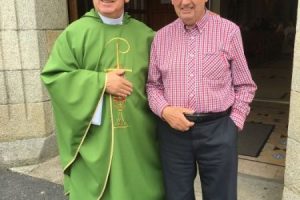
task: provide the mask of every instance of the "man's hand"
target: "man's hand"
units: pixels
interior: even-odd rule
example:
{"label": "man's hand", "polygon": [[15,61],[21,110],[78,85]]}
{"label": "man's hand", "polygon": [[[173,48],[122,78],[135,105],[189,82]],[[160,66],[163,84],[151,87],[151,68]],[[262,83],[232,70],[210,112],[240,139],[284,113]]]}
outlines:
{"label": "man's hand", "polygon": [[107,73],[107,79],[106,92],[114,96],[126,97],[131,94],[132,90],[133,92],[133,87],[131,82],[130,82],[124,78],[125,71],[123,70],[116,70]]}
{"label": "man's hand", "polygon": [[192,114],[195,112],[191,110],[186,108],[180,107],[168,106],[163,109],[162,114],[163,119],[173,128],[182,132],[187,131],[194,125],[194,122],[192,122],[186,119],[184,115],[184,113],[188,114]]}

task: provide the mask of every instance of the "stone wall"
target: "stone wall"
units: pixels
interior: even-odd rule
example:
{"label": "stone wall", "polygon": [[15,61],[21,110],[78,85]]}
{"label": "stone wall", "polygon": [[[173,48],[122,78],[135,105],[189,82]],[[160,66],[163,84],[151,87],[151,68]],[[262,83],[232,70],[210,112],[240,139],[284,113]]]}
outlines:
{"label": "stone wall", "polygon": [[48,57],[49,52],[54,41],[58,35],[68,24],[67,0],[8,0],[0,0],[0,167],[16,166],[36,163],[53,156],[57,155],[57,151],[51,107],[47,93],[40,80],[40,72]]}
{"label": "stone wall", "polygon": [[288,133],[288,141],[286,162],[285,179],[284,186],[283,200],[300,200],[300,19],[300,4],[298,1],[298,8],[296,32],[295,47],[294,54],[293,73],[292,80],[290,108],[289,124]]}

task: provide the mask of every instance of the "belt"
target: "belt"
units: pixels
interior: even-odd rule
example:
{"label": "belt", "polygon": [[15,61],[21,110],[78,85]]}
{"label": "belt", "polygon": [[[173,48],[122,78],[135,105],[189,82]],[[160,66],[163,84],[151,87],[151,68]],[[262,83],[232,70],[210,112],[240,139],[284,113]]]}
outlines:
{"label": "belt", "polygon": [[186,118],[190,121],[197,123],[210,121],[215,120],[222,117],[227,116],[230,114],[231,109],[230,108],[225,111],[221,112],[201,113],[185,114],[184,114]]}

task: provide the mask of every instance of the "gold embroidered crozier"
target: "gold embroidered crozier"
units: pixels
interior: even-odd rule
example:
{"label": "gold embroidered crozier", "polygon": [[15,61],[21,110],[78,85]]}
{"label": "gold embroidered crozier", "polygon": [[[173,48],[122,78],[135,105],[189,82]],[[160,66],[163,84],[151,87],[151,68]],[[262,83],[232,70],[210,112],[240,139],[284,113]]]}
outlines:
{"label": "gold embroidered crozier", "polygon": [[[130,50],[130,46],[129,42],[125,39],[124,38],[116,37],[117,38],[113,38],[107,42],[106,46],[110,45],[111,44],[115,44],[116,52],[116,66],[105,70],[108,71],[112,71],[120,69],[126,70],[124,71],[128,72],[132,72],[132,69],[130,69],[123,67],[120,63],[120,54],[125,54],[129,52]],[[114,128],[126,128],[128,127],[128,123],[126,121],[124,117],[123,112],[125,108],[126,102],[126,97],[113,96],[113,106],[117,111],[118,114],[117,115],[116,120],[113,116],[114,124]],[[126,46],[127,47],[125,51],[120,50],[120,43],[123,42]]]}

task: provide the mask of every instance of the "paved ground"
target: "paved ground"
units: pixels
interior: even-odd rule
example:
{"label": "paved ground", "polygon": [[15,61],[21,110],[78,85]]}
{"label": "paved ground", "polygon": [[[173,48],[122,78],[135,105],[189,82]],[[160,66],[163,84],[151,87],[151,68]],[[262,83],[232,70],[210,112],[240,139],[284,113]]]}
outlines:
{"label": "paved ground", "polygon": [[42,179],[34,178],[30,176],[24,175],[6,170],[0,170],[0,200],[64,200],[66,199],[63,194],[63,189],[62,185],[56,184]]}
{"label": "paved ground", "polygon": [[[280,200],[282,199],[282,195],[283,187],[282,183],[270,180],[242,174],[239,174],[238,179],[238,200]],[[200,184],[198,180],[197,179],[195,183],[196,193],[196,200],[202,200],[200,188]]]}
{"label": "paved ground", "polygon": [[[39,165],[11,169],[11,170],[20,172],[17,173],[6,170],[0,170],[0,200],[66,200],[63,194],[63,189],[61,185],[62,181],[62,174],[57,157]],[[238,181],[238,200],[281,200],[283,187],[282,181],[271,179],[260,178],[255,176],[251,176],[243,174],[239,174]],[[197,177],[195,184],[197,200],[202,200],[201,195],[199,177]]]}

